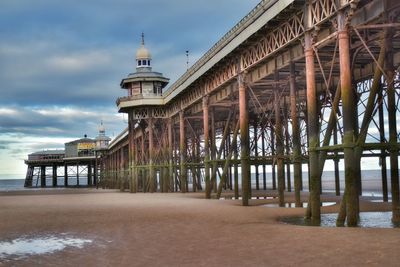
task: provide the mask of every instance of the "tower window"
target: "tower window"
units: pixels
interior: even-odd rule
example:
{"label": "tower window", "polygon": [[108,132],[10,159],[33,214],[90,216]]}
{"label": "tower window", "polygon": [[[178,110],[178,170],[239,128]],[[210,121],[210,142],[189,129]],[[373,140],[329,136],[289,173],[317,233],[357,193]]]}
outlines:
{"label": "tower window", "polygon": [[147,63],[148,66],[150,66],[150,60],[148,60]]}
{"label": "tower window", "polygon": [[141,60],[138,60],[138,66],[141,66]]}
{"label": "tower window", "polygon": [[142,63],[144,66],[147,65],[146,62],[146,60],[143,60]]}

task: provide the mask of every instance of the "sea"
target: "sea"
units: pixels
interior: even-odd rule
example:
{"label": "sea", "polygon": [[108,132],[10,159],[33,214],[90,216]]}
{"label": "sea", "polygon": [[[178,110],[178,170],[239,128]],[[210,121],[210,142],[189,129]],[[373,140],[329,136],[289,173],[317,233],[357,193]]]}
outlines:
{"label": "sea", "polygon": [[[362,170],[362,185],[363,195],[380,197],[383,195],[382,191],[381,170]],[[0,179],[0,192],[9,191],[32,190],[32,189],[41,190],[51,189],[52,182],[52,178],[47,178],[45,183],[49,186],[44,189],[41,188],[39,179],[33,179],[33,188],[24,188],[24,180],[19,177],[7,177],[7,179]],[[322,178],[322,191],[328,193],[335,192],[335,186],[334,171],[324,171]],[[309,186],[308,179],[308,172],[302,172],[303,182],[303,190],[308,191]],[[266,172],[266,189],[272,189],[272,175],[270,172]],[[339,171],[340,183],[341,193],[344,189],[344,171]],[[260,171],[258,175],[259,179],[259,188],[263,190],[263,174],[260,167]],[[77,186],[77,181],[76,177],[69,177],[68,182],[69,186]],[[83,177],[79,177],[79,186],[83,187],[87,187],[87,179]],[[256,174],[252,172],[252,188],[256,189]],[[61,188],[64,184],[64,178],[60,176],[57,180],[58,185],[61,185],[56,188]],[[389,195],[390,197],[390,175],[388,170],[387,176],[388,180],[387,182]],[[292,192],[294,188],[293,174],[291,171],[290,176]],[[287,177],[285,173],[285,182],[287,187]],[[189,182],[191,180],[189,176]]]}
{"label": "sea", "polygon": [[[33,186],[30,188],[25,188],[24,185],[25,179],[22,179],[18,177],[13,178],[7,177],[7,179],[0,179],[0,192],[14,191],[35,190],[40,190],[55,189],[51,186],[52,184],[52,178],[47,178],[46,181],[46,185],[49,185],[45,188],[40,188],[40,183],[41,182],[36,179],[33,180]],[[74,177],[69,177],[68,182],[69,186],[74,187],[78,186],[77,185],[77,179]],[[87,187],[87,179],[85,178],[80,177],[79,180],[79,186],[83,187]],[[63,188],[64,182],[64,178],[63,177],[57,179],[57,183],[59,186],[55,188]]]}

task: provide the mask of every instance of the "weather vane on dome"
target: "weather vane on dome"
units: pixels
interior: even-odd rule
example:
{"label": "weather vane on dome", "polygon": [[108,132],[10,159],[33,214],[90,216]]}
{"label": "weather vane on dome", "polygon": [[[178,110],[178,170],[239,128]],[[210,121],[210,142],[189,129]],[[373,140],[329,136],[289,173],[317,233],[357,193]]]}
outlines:
{"label": "weather vane on dome", "polygon": [[142,32],[141,37],[142,38],[141,43],[143,46],[145,44],[144,39],[144,32]]}

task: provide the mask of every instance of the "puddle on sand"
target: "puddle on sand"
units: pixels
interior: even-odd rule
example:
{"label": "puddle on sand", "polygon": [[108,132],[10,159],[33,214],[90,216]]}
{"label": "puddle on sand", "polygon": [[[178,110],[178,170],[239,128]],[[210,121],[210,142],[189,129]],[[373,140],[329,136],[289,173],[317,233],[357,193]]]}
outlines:
{"label": "puddle on sand", "polygon": [[[400,226],[391,222],[391,218],[392,214],[391,212],[360,212],[359,227],[378,228],[399,228]],[[336,227],[336,221],[338,214],[336,213],[331,213],[327,214],[321,214],[321,221],[320,225],[313,225],[310,220],[306,219],[302,217],[284,217],[279,220],[287,224],[297,225],[304,226],[311,226],[332,227]]]}
{"label": "puddle on sand", "polygon": [[372,200],[368,200],[371,202],[378,203],[384,203],[383,199],[376,199]]}
{"label": "puddle on sand", "polygon": [[64,249],[68,247],[75,248],[83,248],[87,244],[93,243],[93,240],[76,238],[69,236],[65,234],[59,235],[50,235],[35,237],[23,237],[9,241],[0,241],[0,259],[9,260],[14,260],[26,258],[30,256],[43,254],[56,252]]}
{"label": "puddle on sand", "polygon": [[[264,196],[262,197],[253,197],[250,199],[255,200],[263,200],[267,199],[271,200],[277,198],[275,197]],[[220,197],[219,200],[242,200],[242,197],[240,197],[237,199],[234,198],[236,197]]]}
{"label": "puddle on sand", "polygon": [[[269,203],[261,206],[275,208],[279,207],[279,204],[277,203]],[[322,202],[322,206],[332,206],[336,204],[336,202]],[[295,208],[295,203],[289,202],[291,203],[285,203],[285,206],[283,207],[290,208]],[[308,205],[308,203],[302,203],[302,207],[306,208]]]}

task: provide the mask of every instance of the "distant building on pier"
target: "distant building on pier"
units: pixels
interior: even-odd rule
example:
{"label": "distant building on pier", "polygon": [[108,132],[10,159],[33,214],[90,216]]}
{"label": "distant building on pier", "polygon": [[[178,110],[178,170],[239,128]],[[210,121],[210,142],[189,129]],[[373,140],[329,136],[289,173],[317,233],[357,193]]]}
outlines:
{"label": "distant building on pier", "polygon": [[[35,186],[46,187],[47,185],[46,181],[48,178],[52,179],[52,187],[60,186],[57,179],[61,176],[64,180],[64,187],[72,185],[69,180],[74,179],[73,185],[80,186],[80,178],[84,177],[87,178],[87,186],[97,185],[98,179],[101,174],[101,162],[100,157],[108,147],[109,143],[111,139],[105,135],[105,128],[101,122],[98,136],[94,139],[88,138],[86,134],[81,138],[64,144],[65,150],[47,150],[35,152],[28,155],[28,159],[24,161],[28,166],[25,182],[25,187],[31,187]],[[58,168],[64,167],[64,171],[63,175],[58,175]]]}
{"label": "distant building on pier", "polygon": [[96,144],[96,140],[88,138],[86,134],[84,138],[65,143],[65,156],[68,157],[77,157],[94,156],[94,153]]}

